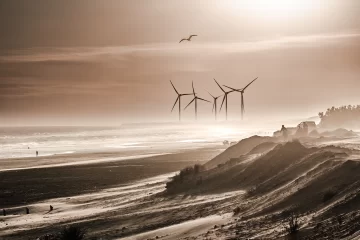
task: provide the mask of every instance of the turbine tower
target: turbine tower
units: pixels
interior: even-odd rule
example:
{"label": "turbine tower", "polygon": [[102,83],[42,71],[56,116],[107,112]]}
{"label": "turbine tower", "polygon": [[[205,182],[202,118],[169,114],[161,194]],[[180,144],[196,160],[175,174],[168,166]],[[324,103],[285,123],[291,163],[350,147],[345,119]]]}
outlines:
{"label": "turbine tower", "polygon": [[179,102],[179,121],[181,121],[181,97],[183,96],[192,95],[191,93],[187,94],[180,94],[176,89],[171,80],[170,81],[170,82],[175,91],[178,96],[176,99],[176,100],[172,108],[171,112],[172,112],[177,102]]}
{"label": "turbine tower", "polygon": [[215,78],[214,80],[224,94],[224,95],[220,109],[220,111],[221,111],[224,101],[225,101],[226,118],[227,121],[228,112],[227,114],[228,106],[228,94],[231,94],[229,93],[234,92],[234,90],[230,91],[225,91],[216,80]]}
{"label": "turbine tower", "polygon": [[243,121],[244,111],[245,113],[244,100],[244,93],[247,88],[256,80],[258,79],[258,77],[253,80],[247,85],[244,88],[240,89],[235,89],[225,85],[224,86],[228,88],[241,93],[241,118]]}
{"label": "turbine tower", "polygon": [[186,109],[193,101],[195,104],[195,118],[197,121],[197,100],[205,101],[210,103],[211,102],[207,100],[202,98],[198,97],[195,92],[193,82],[192,83],[193,95],[194,97],[190,103],[189,101],[189,104],[183,109]]}
{"label": "turbine tower", "polygon": [[212,94],[208,92],[212,97],[214,101],[213,104],[212,112],[214,112],[215,109],[215,120],[217,120],[217,99],[223,95],[221,95],[216,97],[212,95]]}

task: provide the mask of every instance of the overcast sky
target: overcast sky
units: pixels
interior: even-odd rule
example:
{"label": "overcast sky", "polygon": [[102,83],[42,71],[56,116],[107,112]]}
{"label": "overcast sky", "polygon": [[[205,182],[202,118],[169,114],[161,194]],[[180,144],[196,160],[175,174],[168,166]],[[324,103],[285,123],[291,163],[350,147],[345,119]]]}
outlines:
{"label": "overcast sky", "polygon": [[[176,96],[168,80],[172,80],[180,92],[190,92],[192,80],[199,96],[211,100],[207,91],[218,96],[221,92],[212,79],[216,78],[221,83],[240,89],[254,78],[259,77],[257,81],[246,90],[245,97],[246,119],[252,119],[312,116],[329,107],[345,104],[360,104],[360,0],[287,0],[253,0],[187,0],[175,1],[115,0],[99,1],[91,0],[1,0],[0,8],[0,125],[88,125],[117,124],[124,122],[177,121],[177,112],[170,112]],[[229,117],[233,120],[240,119],[240,94],[231,94],[229,98]],[[199,103],[199,120],[211,119],[211,104]],[[194,117],[193,107],[184,111],[184,118],[190,121]],[[198,34],[192,41],[179,44],[179,40],[191,34]],[[188,96],[182,103],[186,104],[192,99]]]}

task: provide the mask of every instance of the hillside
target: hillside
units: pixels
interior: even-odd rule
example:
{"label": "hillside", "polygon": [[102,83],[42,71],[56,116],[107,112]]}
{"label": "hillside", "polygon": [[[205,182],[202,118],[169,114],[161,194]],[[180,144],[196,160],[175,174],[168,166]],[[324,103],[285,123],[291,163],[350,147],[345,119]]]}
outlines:
{"label": "hillside", "polygon": [[236,144],[228,148],[223,152],[214,158],[207,162],[204,166],[207,169],[215,168],[216,167],[220,164],[222,164],[226,162],[232,158],[236,158],[246,154],[250,152],[253,148],[261,144],[261,143],[270,142],[277,142],[278,140],[274,138],[270,137],[252,136],[252,137],[244,139],[240,141]]}
{"label": "hillside", "polygon": [[[274,176],[264,181],[249,192],[247,199],[248,203],[239,202],[239,212],[244,222],[247,222],[248,226],[254,224],[261,222],[264,227],[257,228],[256,232],[250,230],[247,232],[248,236],[253,236],[261,232],[270,239],[284,233],[280,231],[278,232],[268,232],[264,229],[276,225],[276,222],[283,222],[293,213],[299,217],[301,224],[301,230],[297,235],[297,239],[355,239],[350,236],[358,236],[355,234],[360,232],[360,226],[358,223],[360,216],[360,206],[359,202],[360,184],[360,163],[357,159],[352,161],[346,150],[344,153],[339,149],[335,147],[328,147],[324,148],[313,148],[311,152],[299,161],[292,162],[288,168],[280,172]],[[242,221],[236,225],[238,227],[243,225]],[[236,239],[246,239],[246,233],[243,238]]]}
{"label": "hillside", "polygon": [[[259,238],[255,237],[261,235],[261,239],[271,239],[280,238],[285,233],[276,226],[294,213],[301,218],[303,230],[299,234],[299,239],[340,239],[360,231],[360,226],[356,221],[360,219],[360,204],[359,200],[360,188],[360,151],[331,145],[317,146],[316,141],[304,145],[298,141],[283,143],[274,143],[265,138],[254,137],[241,141],[236,148],[226,150],[221,157],[213,158],[221,165],[184,178],[182,182],[171,186],[166,190],[170,194],[184,194],[197,195],[246,190],[247,194],[241,198],[229,204],[240,218],[229,223],[222,229],[214,231],[218,234],[232,235],[235,239]],[[342,222],[335,221],[331,219],[339,215]],[[226,157],[233,156],[230,160],[223,162]],[[233,157],[240,153],[244,154],[239,157]],[[342,232],[335,231],[338,227]]]}

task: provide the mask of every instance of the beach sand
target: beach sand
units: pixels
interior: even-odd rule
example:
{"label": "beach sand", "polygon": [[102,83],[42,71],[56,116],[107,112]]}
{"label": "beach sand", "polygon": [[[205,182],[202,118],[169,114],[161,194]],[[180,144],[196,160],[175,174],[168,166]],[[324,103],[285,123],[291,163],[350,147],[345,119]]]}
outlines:
{"label": "beach sand", "polygon": [[[45,162],[44,158],[40,158],[38,162],[35,158],[1,160],[3,164],[0,173],[0,204],[1,208],[22,206],[47,199],[60,197],[64,197],[99,191],[99,190],[116,186],[138,180],[176,171],[196,163],[203,163],[218,154],[220,150],[215,148],[205,149],[189,150],[185,152],[144,157],[139,156],[134,159],[130,157],[118,157],[116,153],[106,153],[66,155],[46,157],[48,165],[40,165],[41,162]],[[60,163],[64,163],[64,166],[58,166],[57,159],[61,159]],[[96,158],[99,160],[93,160],[89,161],[87,160]],[[48,162],[57,164],[51,166]],[[88,161],[85,165],[84,161]]]}
{"label": "beach sand", "polygon": [[[360,234],[359,173],[360,166],[358,144],[358,138],[328,139],[303,139],[301,143],[297,141],[284,143],[272,138],[252,137],[242,141],[218,155],[224,149],[218,148],[190,150],[185,152],[130,160],[108,161],[101,160],[96,163],[21,170],[9,170],[0,172],[1,186],[14,194],[2,197],[1,201],[8,206],[9,216],[0,217],[0,239],[34,239],[49,234],[54,236],[66,226],[72,225],[79,226],[87,232],[88,239],[221,239],[287,239],[284,226],[290,213],[295,213],[301,220],[299,239],[356,239]],[[190,175],[175,185],[164,191],[169,180],[177,170],[195,163],[206,163],[211,158],[221,165]],[[324,201],[324,197],[331,190],[336,193],[328,200]],[[16,197],[18,192],[24,194],[26,202]],[[28,206],[31,213],[26,216],[24,206]],[[16,203],[3,201],[15,198]],[[54,206],[54,210],[49,213],[49,205]],[[202,176],[201,184],[195,183]],[[235,208],[239,214],[233,215]],[[268,144],[273,140],[277,144]]]}

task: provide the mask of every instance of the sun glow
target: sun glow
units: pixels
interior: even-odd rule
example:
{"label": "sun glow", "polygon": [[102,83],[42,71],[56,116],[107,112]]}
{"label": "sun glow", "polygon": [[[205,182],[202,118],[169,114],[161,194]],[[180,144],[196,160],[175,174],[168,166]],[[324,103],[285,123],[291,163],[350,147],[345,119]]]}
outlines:
{"label": "sun glow", "polygon": [[265,18],[269,18],[270,17],[274,19],[279,18],[287,17],[291,17],[299,15],[309,14],[315,4],[313,0],[224,0],[228,8],[238,11],[242,10],[248,12],[248,14],[254,15]]}

